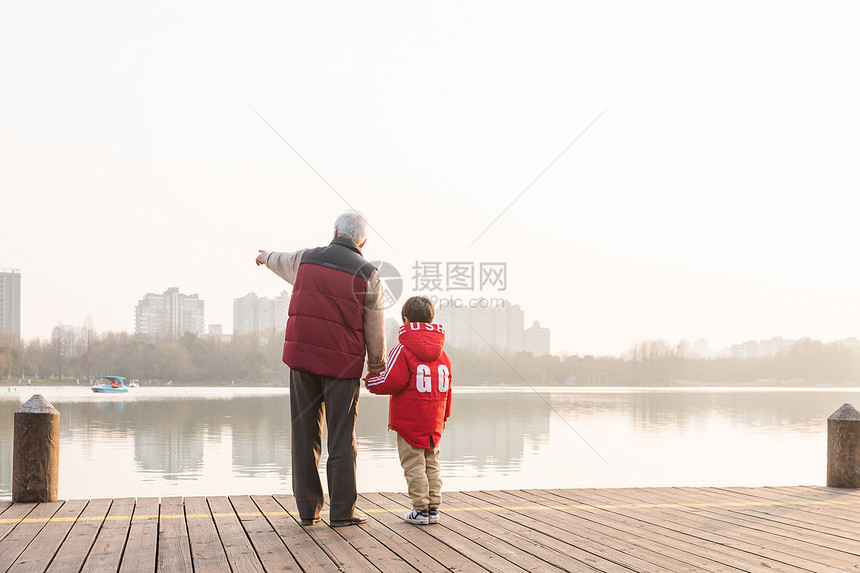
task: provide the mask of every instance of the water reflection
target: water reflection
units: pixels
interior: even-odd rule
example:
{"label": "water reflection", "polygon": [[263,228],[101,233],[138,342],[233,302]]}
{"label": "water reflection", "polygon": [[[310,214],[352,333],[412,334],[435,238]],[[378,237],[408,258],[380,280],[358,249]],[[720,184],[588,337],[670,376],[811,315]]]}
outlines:
{"label": "water reflection", "polygon": [[539,448],[548,441],[550,426],[550,407],[534,394],[482,393],[458,395],[442,441],[443,459],[465,472],[471,469],[483,476],[491,469],[504,476],[522,467],[526,447]]}
{"label": "water reflection", "polygon": [[273,471],[285,477],[289,475],[290,455],[289,446],[290,436],[289,398],[286,394],[268,397],[264,400],[254,397],[230,401],[232,414],[225,414],[221,419],[232,431],[232,463],[234,470],[242,475],[251,476]]}
{"label": "water reflection", "polygon": [[[441,443],[445,489],[540,487],[591,487],[647,485],[743,485],[823,483],[826,418],[844,403],[860,404],[860,390],[690,389],[539,389],[456,389],[453,413]],[[42,392],[61,413],[60,495],[65,498],[82,497],[164,495],[196,495],[288,492],[290,488],[290,440],[289,399],[285,390],[236,390],[227,388],[178,390],[142,388],[125,396],[94,396],[84,388],[0,392],[0,499],[11,496],[13,413],[33,393]],[[356,431],[359,443],[359,488],[364,491],[405,489],[397,458],[394,432],[387,431],[387,398],[362,394]]]}
{"label": "water reflection", "polygon": [[819,425],[823,413],[825,418],[853,396],[856,402],[857,390],[835,389],[778,390],[768,389],[693,389],[615,390],[569,393],[541,393],[552,400],[553,408],[565,417],[584,417],[597,415],[624,416],[644,431],[652,431],[656,428],[669,426],[681,430],[700,427],[706,416],[717,415],[725,418],[733,424],[767,427],[813,428]]}

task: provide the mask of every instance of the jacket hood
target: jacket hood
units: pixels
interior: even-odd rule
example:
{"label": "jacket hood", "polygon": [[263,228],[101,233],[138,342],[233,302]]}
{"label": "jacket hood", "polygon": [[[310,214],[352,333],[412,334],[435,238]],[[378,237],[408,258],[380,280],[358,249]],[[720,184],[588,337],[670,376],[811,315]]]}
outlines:
{"label": "jacket hood", "polygon": [[432,323],[420,323],[416,322],[407,324],[400,327],[399,342],[402,344],[421,360],[430,361],[435,361],[442,355],[445,336],[444,328],[440,324]]}

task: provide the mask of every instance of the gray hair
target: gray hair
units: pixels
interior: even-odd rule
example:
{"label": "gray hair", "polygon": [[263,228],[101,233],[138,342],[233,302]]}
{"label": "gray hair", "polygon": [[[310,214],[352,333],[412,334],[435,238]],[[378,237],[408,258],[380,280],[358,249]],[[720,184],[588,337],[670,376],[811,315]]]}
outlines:
{"label": "gray hair", "polygon": [[347,211],[340,215],[335,222],[335,230],[337,236],[347,238],[351,240],[357,245],[361,244],[366,240],[368,224],[363,215],[356,211]]}

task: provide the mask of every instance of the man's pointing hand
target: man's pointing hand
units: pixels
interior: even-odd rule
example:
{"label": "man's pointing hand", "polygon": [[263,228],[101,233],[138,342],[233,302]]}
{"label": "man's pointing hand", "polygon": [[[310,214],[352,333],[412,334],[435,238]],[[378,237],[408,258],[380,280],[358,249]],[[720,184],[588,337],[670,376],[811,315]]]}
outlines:
{"label": "man's pointing hand", "polygon": [[267,251],[263,250],[259,250],[259,254],[256,258],[256,262],[255,260],[257,266],[265,265],[267,258],[269,254]]}

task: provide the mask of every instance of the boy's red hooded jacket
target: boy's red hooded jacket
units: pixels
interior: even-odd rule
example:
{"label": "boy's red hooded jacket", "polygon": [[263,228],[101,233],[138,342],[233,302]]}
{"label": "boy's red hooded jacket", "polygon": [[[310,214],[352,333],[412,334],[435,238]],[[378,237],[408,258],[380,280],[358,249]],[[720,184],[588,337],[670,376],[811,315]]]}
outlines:
{"label": "boy's red hooded jacket", "polygon": [[389,428],[394,430],[409,443],[415,447],[428,449],[438,447],[441,435],[451,411],[451,362],[443,350],[444,340],[444,329],[440,324],[413,322],[400,327],[399,343],[390,350],[386,371],[367,379],[366,387],[374,394],[390,394]]}

